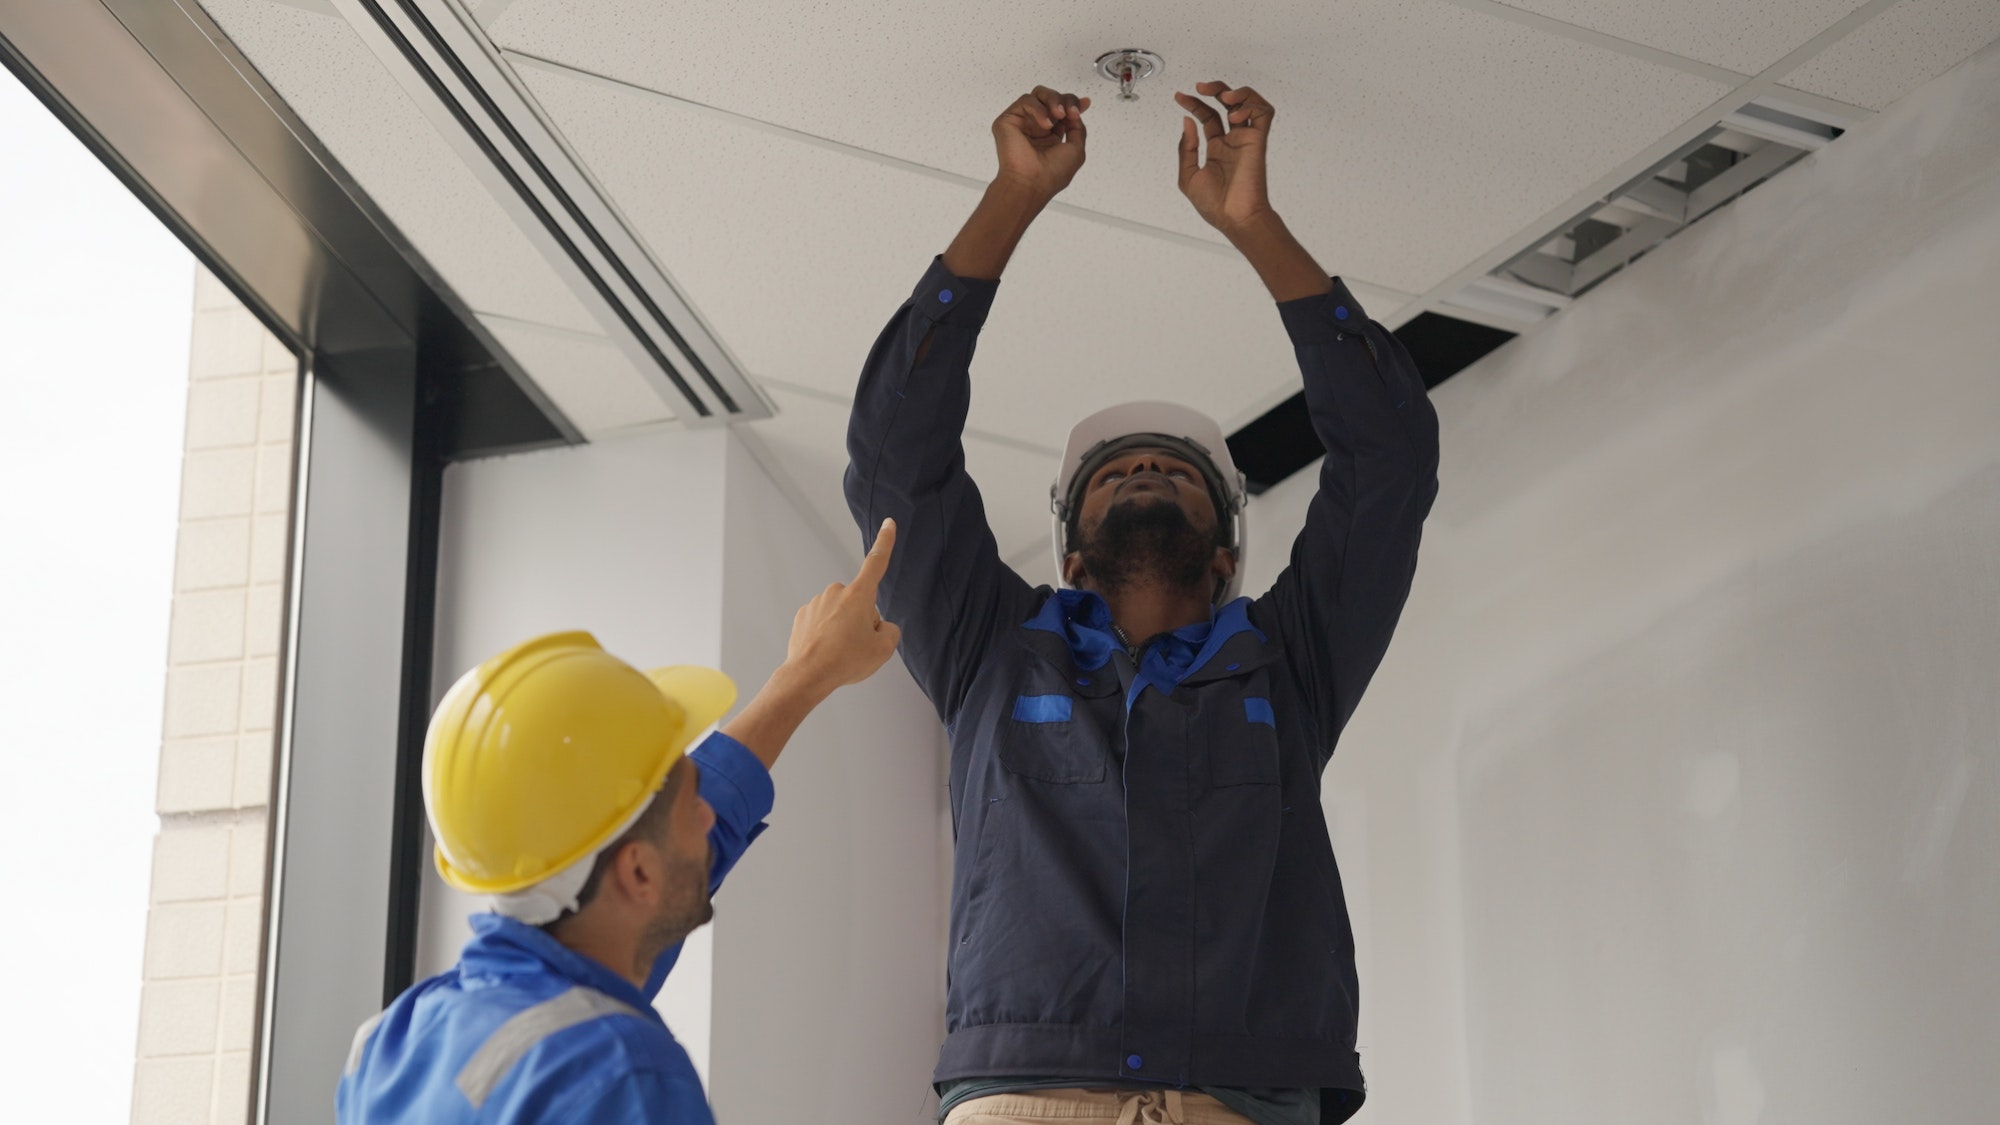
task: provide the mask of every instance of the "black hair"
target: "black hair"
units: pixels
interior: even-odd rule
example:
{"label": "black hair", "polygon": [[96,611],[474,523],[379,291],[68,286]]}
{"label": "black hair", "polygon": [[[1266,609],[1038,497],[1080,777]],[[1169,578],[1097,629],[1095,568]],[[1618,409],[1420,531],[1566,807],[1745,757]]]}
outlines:
{"label": "black hair", "polygon": [[591,871],[578,894],[576,907],[542,926],[546,930],[574,916],[590,904],[598,894],[605,874],[619,852],[634,841],[659,842],[665,839],[673,803],[679,787],[685,783],[686,771],[679,769],[677,763],[647,806],[625,832],[598,852]]}

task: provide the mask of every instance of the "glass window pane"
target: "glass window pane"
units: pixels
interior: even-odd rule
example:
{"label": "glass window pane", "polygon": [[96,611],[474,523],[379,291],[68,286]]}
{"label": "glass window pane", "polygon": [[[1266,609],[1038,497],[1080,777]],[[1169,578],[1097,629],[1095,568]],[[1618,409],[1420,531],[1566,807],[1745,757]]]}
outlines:
{"label": "glass window pane", "polygon": [[4,784],[0,784],[0,854],[12,862],[13,925],[0,929],[0,949],[18,970],[8,996],[10,1010],[33,1013],[37,1029],[0,1055],[11,1120],[245,1122],[262,922],[266,810],[281,647],[298,370],[295,358],[12,76],[0,72],[0,413],[11,425],[0,450],[0,712],[10,720]]}

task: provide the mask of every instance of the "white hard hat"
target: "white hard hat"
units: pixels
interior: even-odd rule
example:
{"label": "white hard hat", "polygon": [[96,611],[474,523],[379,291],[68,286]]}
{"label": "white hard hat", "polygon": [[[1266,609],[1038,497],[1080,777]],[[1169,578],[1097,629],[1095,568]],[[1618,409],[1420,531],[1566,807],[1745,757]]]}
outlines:
{"label": "white hard hat", "polygon": [[1057,477],[1051,487],[1052,539],[1058,586],[1067,586],[1062,567],[1069,550],[1068,526],[1078,484],[1097,463],[1123,449],[1154,445],[1190,455],[1189,459],[1202,468],[1212,497],[1216,500],[1218,525],[1228,530],[1227,544],[1235,553],[1238,567],[1214,598],[1218,606],[1236,598],[1242,582],[1245,539],[1246,480],[1233,463],[1221,427],[1204,413],[1174,403],[1141,401],[1106,408],[1079,421],[1070,432]]}

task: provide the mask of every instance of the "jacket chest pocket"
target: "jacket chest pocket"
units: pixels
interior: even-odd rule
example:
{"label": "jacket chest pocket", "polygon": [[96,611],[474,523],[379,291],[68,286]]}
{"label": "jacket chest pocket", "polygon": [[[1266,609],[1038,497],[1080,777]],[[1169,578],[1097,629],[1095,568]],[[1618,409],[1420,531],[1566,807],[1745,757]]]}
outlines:
{"label": "jacket chest pocket", "polygon": [[1286,720],[1266,688],[1266,677],[1260,673],[1229,684],[1211,700],[1204,700],[1204,724],[1210,787],[1217,788],[1245,785],[1275,785],[1281,781],[1281,742],[1279,725]]}
{"label": "jacket chest pocket", "polygon": [[1090,702],[1064,693],[1027,693],[1016,696],[1001,728],[997,757],[1008,772],[1039,781],[1062,784],[1102,783],[1108,775],[1109,747]]}

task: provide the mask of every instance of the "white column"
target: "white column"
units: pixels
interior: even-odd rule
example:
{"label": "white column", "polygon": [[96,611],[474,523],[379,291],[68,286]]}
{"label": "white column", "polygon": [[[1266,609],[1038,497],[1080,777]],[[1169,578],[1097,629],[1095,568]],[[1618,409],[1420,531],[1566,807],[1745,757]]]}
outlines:
{"label": "white column", "polygon": [[[694,937],[659,1001],[667,1022],[694,1058],[724,1120],[790,1120],[832,1095],[854,1120],[911,1120],[919,1110],[942,1026],[942,857],[936,826],[943,795],[942,738],[935,716],[897,663],[892,662],[869,684],[845,691],[807,722],[774,772],[778,796],[770,830],[748,853],[717,899],[717,921]],[[698,663],[729,671],[747,700],[782,658],[794,610],[829,582],[851,579],[854,563],[820,539],[729,429],[657,432],[578,447],[459,464],[447,473],[441,548],[436,693],[481,659],[538,633],[581,627],[634,665]],[[439,972],[455,960],[474,902],[427,881],[419,973]]]}

